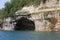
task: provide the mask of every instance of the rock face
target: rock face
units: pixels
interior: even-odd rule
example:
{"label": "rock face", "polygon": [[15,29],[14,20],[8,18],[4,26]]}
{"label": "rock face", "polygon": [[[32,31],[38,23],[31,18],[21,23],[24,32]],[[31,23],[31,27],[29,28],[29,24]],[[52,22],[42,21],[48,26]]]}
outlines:
{"label": "rock face", "polygon": [[35,30],[35,26],[34,22],[24,17],[21,18],[15,22],[17,23],[14,29],[17,30]]}

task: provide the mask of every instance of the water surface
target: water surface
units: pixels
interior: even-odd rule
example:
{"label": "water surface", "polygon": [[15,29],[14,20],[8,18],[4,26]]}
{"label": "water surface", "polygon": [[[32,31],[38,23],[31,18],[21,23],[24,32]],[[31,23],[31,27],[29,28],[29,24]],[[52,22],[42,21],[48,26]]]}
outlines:
{"label": "water surface", "polygon": [[60,32],[41,32],[29,31],[0,31],[0,40],[60,40]]}

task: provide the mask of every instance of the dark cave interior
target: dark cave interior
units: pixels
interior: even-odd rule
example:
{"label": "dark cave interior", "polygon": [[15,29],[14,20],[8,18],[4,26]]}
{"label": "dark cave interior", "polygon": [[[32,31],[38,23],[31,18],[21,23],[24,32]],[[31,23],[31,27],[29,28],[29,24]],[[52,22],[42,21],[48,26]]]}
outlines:
{"label": "dark cave interior", "polygon": [[16,21],[16,25],[14,29],[17,30],[35,30],[35,26],[34,22],[24,17],[22,17]]}

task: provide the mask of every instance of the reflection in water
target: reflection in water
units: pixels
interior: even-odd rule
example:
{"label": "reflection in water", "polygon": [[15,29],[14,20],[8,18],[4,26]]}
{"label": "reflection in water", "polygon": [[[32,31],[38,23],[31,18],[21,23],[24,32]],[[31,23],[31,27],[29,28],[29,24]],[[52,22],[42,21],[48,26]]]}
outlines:
{"label": "reflection in water", "polygon": [[41,32],[29,31],[0,31],[0,40],[60,40],[60,32]]}

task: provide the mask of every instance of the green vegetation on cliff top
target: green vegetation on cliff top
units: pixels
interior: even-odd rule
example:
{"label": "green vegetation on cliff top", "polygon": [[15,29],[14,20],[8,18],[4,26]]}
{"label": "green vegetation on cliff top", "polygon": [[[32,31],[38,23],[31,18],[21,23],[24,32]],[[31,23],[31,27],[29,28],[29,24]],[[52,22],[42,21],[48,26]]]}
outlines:
{"label": "green vegetation on cliff top", "polygon": [[9,16],[13,16],[15,12],[25,6],[34,5],[39,5],[41,1],[42,0],[10,0],[10,2],[6,2],[5,4],[5,8],[0,9],[0,18],[3,18]]}

